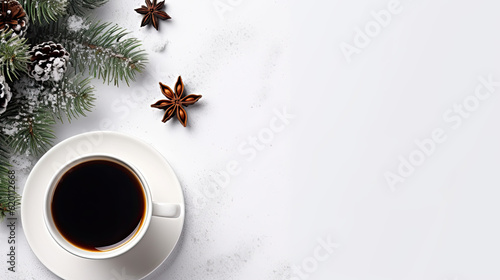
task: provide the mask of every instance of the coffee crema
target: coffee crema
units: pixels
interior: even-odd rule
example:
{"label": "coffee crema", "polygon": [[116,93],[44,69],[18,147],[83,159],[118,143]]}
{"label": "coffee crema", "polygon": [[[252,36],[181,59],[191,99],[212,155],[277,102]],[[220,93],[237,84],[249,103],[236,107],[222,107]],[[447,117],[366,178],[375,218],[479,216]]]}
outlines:
{"label": "coffee crema", "polygon": [[140,180],[134,172],[127,167],[115,161],[103,159],[95,159],[78,164],[67,171],[62,175],[55,188],[51,204],[51,210],[52,218],[57,229],[64,238],[75,247],[89,251],[100,252],[112,250],[122,245],[131,239],[141,227],[145,219],[146,211],[146,196]]}

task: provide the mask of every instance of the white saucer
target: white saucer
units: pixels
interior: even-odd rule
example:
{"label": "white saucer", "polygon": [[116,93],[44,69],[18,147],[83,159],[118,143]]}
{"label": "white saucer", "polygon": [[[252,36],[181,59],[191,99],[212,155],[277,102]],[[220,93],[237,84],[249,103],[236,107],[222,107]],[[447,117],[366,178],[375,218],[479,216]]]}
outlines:
{"label": "white saucer", "polygon": [[[88,280],[111,279],[142,279],[151,273],[165,261],[174,249],[180,237],[184,222],[185,212],[184,199],[181,187],[176,176],[167,161],[151,146],[141,141],[124,134],[113,132],[92,132],[75,136],[64,141],[54,147],[41,158],[31,172],[26,183],[22,197],[21,212],[23,227],[29,244],[35,254],[44,265],[54,273],[64,279]],[[43,206],[44,194],[52,177],[62,165],[79,156],[93,153],[104,153],[117,156],[132,163],[139,169],[150,185],[153,201],[161,203],[175,203],[181,206],[180,218],[172,219],[152,217],[151,223],[147,232],[143,238],[136,246],[126,253],[115,258],[103,260],[90,260],[75,256],[60,247],[52,238],[44,223],[43,214]]]}

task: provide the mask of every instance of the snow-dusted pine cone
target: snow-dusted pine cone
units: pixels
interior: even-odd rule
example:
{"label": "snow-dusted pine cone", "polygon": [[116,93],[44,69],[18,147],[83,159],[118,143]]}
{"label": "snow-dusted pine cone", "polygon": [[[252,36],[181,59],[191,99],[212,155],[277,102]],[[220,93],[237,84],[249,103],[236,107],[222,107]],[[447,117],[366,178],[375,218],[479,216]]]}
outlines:
{"label": "snow-dusted pine cone", "polygon": [[28,17],[26,13],[20,3],[14,0],[0,0],[0,31],[7,31],[12,30],[15,32],[12,34],[16,34],[19,36],[24,36],[28,27]]}
{"label": "snow-dusted pine cone", "polygon": [[4,113],[6,111],[8,103],[11,100],[12,94],[8,85],[6,82],[4,77],[2,76],[0,76],[0,115]]}
{"label": "snow-dusted pine cone", "polygon": [[67,63],[69,59],[69,54],[61,44],[57,44],[51,41],[39,44],[33,47],[29,54],[31,57],[31,61],[28,65],[28,75],[38,81],[58,81],[62,79],[67,69]]}

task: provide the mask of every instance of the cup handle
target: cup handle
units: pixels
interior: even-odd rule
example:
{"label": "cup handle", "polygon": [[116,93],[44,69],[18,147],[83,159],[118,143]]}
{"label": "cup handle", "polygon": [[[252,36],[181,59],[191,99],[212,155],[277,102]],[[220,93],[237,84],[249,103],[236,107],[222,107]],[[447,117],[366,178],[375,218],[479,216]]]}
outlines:
{"label": "cup handle", "polygon": [[152,215],[154,216],[168,218],[178,218],[180,214],[180,207],[178,204],[164,203],[159,203],[153,202],[153,211]]}

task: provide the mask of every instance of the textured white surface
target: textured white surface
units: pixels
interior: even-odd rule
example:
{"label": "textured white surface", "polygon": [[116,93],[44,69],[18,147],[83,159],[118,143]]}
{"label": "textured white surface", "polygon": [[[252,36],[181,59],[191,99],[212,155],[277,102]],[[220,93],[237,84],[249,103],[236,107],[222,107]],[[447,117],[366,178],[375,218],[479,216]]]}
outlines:
{"label": "textured white surface", "polygon": [[[389,24],[374,33],[365,46],[358,46],[350,64],[339,47],[345,44],[355,45],[356,31],[373,25],[374,14],[395,4],[390,0],[314,1],[219,1],[237,5],[221,20],[212,6],[216,1],[170,1],[166,10],[174,19],[169,23],[161,23],[161,34],[148,30],[140,30],[127,1],[109,3],[102,11],[101,17],[109,16],[144,39],[153,56],[150,70],[131,89],[100,86],[98,108],[87,118],[59,128],[60,139],[88,130],[98,130],[102,120],[111,119],[115,130],[131,133],[149,141],[166,156],[178,175],[187,197],[186,231],[176,257],[153,275],[152,279],[249,279],[432,280],[492,280],[500,277],[498,269],[500,244],[497,216],[500,211],[497,169],[499,150],[500,87],[476,106],[473,98],[476,88],[487,94],[478,76],[500,81],[499,3],[490,0],[468,1],[401,0]],[[165,125],[160,122],[161,113],[145,106],[160,97],[156,82],[173,83],[181,73],[190,92],[204,95],[199,105],[190,109],[190,126],[186,129],[173,122]],[[407,158],[418,149],[415,141],[430,137],[436,129],[447,137],[404,182],[391,189],[384,178],[384,173],[397,171],[401,156]],[[296,117],[251,159],[250,154],[238,152],[238,147],[270,126],[274,109],[281,110],[285,107]],[[224,170],[231,159],[241,164],[241,174],[231,177],[230,185],[208,199],[203,194],[203,187],[212,185],[209,172]],[[20,242],[20,278],[48,279],[52,277]],[[465,100],[471,110],[457,121],[455,110]],[[445,118],[451,108],[454,119]]]}
{"label": "textured white surface", "polygon": [[[290,48],[288,42],[289,10],[287,1],[232,1],[234,8],[226,13],[224,18],[219,17],[212,1],[167,1],[165,10],[173,19],[160,23],[160,33],[151,28],[140,28],[141,16],[132,10],[145,3],[137,0],[111,1],[98,11],[98,18],[113,21],[131,31],[133,35],[143,40],[145,49],[150,53],[148,70],[129,88],[125,86],[118,88],[101,84],[96,79],[98,101],[94,110],[88,117],[57,127],[58,142],[85,131],[112,130],[124,132],[139,137],[152,145],[162,153],[172,166],[180,181],[186,197],[186,225],[178,250],[173,259],[151,275],[150,279],[270,279],[288,257],[286,237],[289,223],[290,147],[289,140],[293,134],[289,129],[282,131],[251,161],[247,161],[248,155],[239,153],[238,146],[267,127],[274,116],[274,109],[280,110],[288,105],[290,93],[289,78]],[[178,75],[182,75],[188,93],[202,94],[203,98],[194,106],[188,108],[188,128],[175,121],[161,123],[162,112],[149,106],[163,97],[159,89],[158,81],[173,86]],[[0,262],[0,279],[58,279],[39,262],[26,243],[22,228],[18,228],[18,271],[14,274],[7,271],[6,261],[7,229],[0,230]],[[239,162],[239,175],[231,176],[229,185],[219,190],[214,190],[210,173],[223,171],[232,160]],[[22,185],[25,177],[18,174],[18,186]]]}
{"label": "textured white surface", "polygon": [[[499,2],[485,0],[473,1],[400,1],[403,10],[364,48],[348,63],[338,46],[343,42],[352,44],[356,28],[363,28],[373,19],[371,12],[386,9],[390,0],[354,0],[350,1],[308,1],[306,5],[292,5],[296,13],[303,15],[294,29],[293,45],[299,47],[294,55],[295,83],[296,93],[313,95],[317,102],[312,106],[297,107],[297,129],[309,137],[296,137],[298,163],[294,168],[294,185],[308,187],[297,193],[295,201],[308,207],[294,210],[294,235],[295,263],[299,264],[312,254],[317,243],[316,238],[330,235],[340,246],[328,260],[321,263],[309,279],[374,280],[450,280],[499,279],[500,244],[498,216],[500,212],[499,195],[499,153],[500,87],[469,114],[460,127],[454,128],[454,122],[445,121],[443,114],[474,94],[480,83],[478,77],[492,74],[494,81],[500,81]],[[407,158],[418,146],[413,141],[428,138],[435,128],[442,128],[448,138],[393,192],[384,179],[384,172],[397,170],[399,154]],[[300,42],[315,42],[308,47]],[[313,113],[317,123],[311,122]]]}

